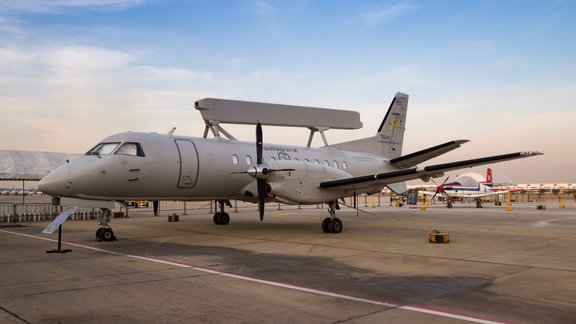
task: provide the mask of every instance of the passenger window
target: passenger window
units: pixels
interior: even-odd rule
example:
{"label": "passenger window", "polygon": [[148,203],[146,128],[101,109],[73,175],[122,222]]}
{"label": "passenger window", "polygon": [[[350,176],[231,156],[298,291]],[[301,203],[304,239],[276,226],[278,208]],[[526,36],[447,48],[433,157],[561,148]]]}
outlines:
{"label": "passenger window", "polygon": [[278,159],[281,160],[290,160],[290,156],[288,154],[284,153],[278,153]]}
{"label": "passenger window", "polygon": [[245,160],[247,165],[251,165],[252,163],[252,159],[250,155],[246,155]]}
{"label": "passenger window", "polygon": [[276,160],[276,158],[272,156],[272,157],[269,158],[272,160]]}
{"label": "passenger window", "polygon": [[333,165],[335,168],[339,168],[339,165],[337,161],[333,161]]}
{"label": "passenger window", "polygon": [[235,163],[235,165],[239,163],[239,159],[237,155],[235,154],[232,155],[232,161],[234,165]]}
{"label": "passenger window", "polygon": [[320,164],[319,160],[316,159],[315,162],[316,164]]}
{"label": "passenger window", "polygon": [[86,155],[104,155],[111,154],[118,145],[120,143],[116,142],[114,143],[101,143],[97,145],[86,153]]}
{"label": "passenger window", "polygon": [[125,142],[127,143],[122,144],[115,154],[118,155],[128,155],[135,156],[144,157],[145,155],[139,143]]}
{"label": "passenger window", "polygon": [[303,160],[307,163],[310,163],[310,160],[308,159]]}
{"label": "passenger window", "polygon": [[347,169],[348,165],[347,166],[347,162],[343,161],[342,162],[342,167],[344,170]]}
{"label": "passenger window", "polygon": [[326,159],[323,164],[326,166],[329,166],[329,163]]}

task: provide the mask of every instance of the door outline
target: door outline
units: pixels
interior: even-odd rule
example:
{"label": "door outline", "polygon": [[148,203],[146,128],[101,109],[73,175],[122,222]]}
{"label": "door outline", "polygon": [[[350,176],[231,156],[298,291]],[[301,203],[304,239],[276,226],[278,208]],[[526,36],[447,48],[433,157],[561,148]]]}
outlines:
{"label": "door outline", "polygon": [[176,145],[178,151],[179,159],[179,175],[178,179],[177,188],[188,189],[194,188],[197,183],[199,172],[199,160],[198,153],[197,149],[195,145],[191,140],[175,139],[174,141]]}

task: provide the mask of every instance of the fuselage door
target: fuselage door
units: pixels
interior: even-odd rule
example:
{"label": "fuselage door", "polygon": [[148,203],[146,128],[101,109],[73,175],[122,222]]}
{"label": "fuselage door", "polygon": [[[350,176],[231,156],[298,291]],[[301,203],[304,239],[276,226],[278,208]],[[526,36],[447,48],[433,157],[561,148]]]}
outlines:
{"label": "fuselage door", "polygon": [[180,169],[180,174],[177,186],[179,188],[194,188],[196,185],[199,169],[199,163],[197,151],[195,146],[193,142],[189,140],[184,140],[176,139],[175,142],[178,149]]}

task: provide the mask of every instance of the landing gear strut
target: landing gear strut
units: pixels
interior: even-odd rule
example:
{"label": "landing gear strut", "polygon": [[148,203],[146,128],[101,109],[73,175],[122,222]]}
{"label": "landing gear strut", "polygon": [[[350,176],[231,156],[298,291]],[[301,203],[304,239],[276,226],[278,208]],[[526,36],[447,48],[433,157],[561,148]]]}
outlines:
{"label": "landing gear strut", "polygon": [[229,224],[230,218],[229,214],[225,212],[225,205],[232,207],[232,206],[229,200],[219,200],[217,202],[219,206],[220,211],[216,212],[213,217],[213,220],[215,224],[220,225],[225,225]]}
{"label": "landing gear strut", "polygon": [[102,208],[102,215],[99,216],[99,225],[101,226],[96,232],[96,241],[116,241],[117,239],[112,229],[109,224],[111,220],[111,210],[106,208]]}
{"label": "landing gear strut", "polygon": [[342,231],[343,227],[342,221],[338,218],[335,217],[335,210],[340,208],[339,207],[337,201],[333,201],[329,203],[328,204],[328,211],[330,215],[330,217],[326,217],[322,222],[322,229],[324,233],[339,233]]}

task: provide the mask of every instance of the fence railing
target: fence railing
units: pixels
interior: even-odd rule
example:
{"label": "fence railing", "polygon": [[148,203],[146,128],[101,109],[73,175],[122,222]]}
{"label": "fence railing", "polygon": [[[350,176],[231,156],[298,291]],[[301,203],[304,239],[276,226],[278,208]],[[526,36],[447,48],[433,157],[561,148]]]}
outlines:
{"label": "fence railing", "polygon": [[[15,223],[25,222],[48,221],[53,219],[60,211],[60,207],[54,206],[50,203],[20,203],[4,202],[0,204],[0,223],[4,223],[8,222]],[[99,208],[81,208],[83,207],[77,209],[75,213],[69,217],[73,220],[96,219],[102,212]]]}
{"label": "fence railing", "polygon": [[[53,206],[50,202],[40,203],[32,203],[0,202],[0,223],[15,223],[26,222],[49,221],[59,214],[60,210],[60,206]],[[214,201],[160,201],[159,208],[160,213],[167,213],[176,212],[184,214],[191,213],[201,213],[212,214],[218,209]],[[116,204],[112,212],[124,212],[127,216],[144,213],[151,213],[153,210],[153,205],[150,201],[148,204],[142,205],[127,206]],[[79,220],[96,219],[102,214],[102,210],[98,208],[86,208],[80,207],[76,211],[70,218],[72,220]],[[358,197],[357,203],[358,207],[379,206],[384,203],[384,196],[375,195],[368,197]],[[227,212],[234,212],[250,210],[257,210],[257,204],[243,201],[231,200],[232,207],[226,207]],[[279,203],[266,203],[266,209],[273,210],[288,208],[287,205]],[[343,200],[346,205],[353,205],[353,198],[350,197]],[[322,208],[320,203],[316,208]]]}

